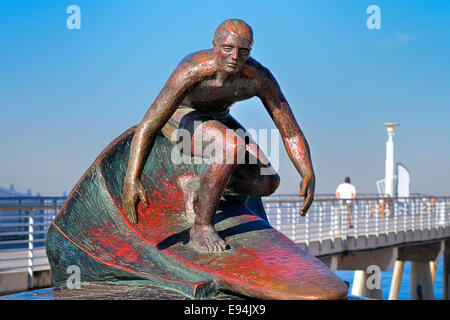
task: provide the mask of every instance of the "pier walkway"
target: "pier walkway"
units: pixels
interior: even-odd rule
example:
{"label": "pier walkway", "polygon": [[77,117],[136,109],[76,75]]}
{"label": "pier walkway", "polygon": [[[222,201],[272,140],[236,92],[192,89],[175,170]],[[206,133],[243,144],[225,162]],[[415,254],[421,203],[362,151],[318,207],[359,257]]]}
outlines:
{"label": "pier walkway", "polygon": [[405,261],[411,261],[410,299],[433,299],[433,283],[439,257],[444,254],[444,299],[450,299],[450,197],[417,196],[405,198],[373,197],[358,198],[352,202],[335,200],[331,196],[315,200],[306,216],[302,218],[299,213],[302,203],[302,197],[281,195],[264,199],[264,205],[270,224],[291,239],[319,258],[333,270],[356,270],[351,294],[358,296],[362,295],[373,298],[382,298],[381,288],[368,289],[366,284],[374,270],[383,271],[394,270],[389,299],[397,299]]}

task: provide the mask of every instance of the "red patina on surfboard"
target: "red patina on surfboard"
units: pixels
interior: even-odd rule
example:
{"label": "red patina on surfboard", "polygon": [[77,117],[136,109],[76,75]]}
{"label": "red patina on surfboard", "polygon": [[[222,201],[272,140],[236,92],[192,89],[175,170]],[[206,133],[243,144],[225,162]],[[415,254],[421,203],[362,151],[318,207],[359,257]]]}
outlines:
{"label": "red patina on surfboard", "polygon": [[[81,261],[80,255],[85,255],[97,263],[85,267],[85,271],[91,278],[102,279],[95,274],[108,274],[101,266],[111,268],[111,277],[119,279],[157,279],[159,284],[168,286],[197,298],[199,287],[207,282],[219,290],[226,290],[253,297],[268,299],[343,299],[347,297],[347,286],[317,258],[311,255],[272,227],[262,218],[243,204],[238,197],[227,196],[221,200],[214,222],[220,236],[226,240],[231,248],[222,253],[213,254],[199,252],[189,242],[189,228],[193,225],[183,214],[183,200],[175,185],[176,177],[181,174],[198,174],[202,166],[173,165],[170,159],[170,146],[163,136],[158,136],[141,179],[148,192],[149,208],[138,206],[139,224],[131,225],[121,211],[121,184],[126,166],[128,149],[134,129],[130,129],[110,145],[97,159],[73,190],[66,203],[54,221],[47,240],[47,247],[50,262],[57,275],[57,264]],[[67,249],[59,249],[64,247],[60,239],[67,239]],[[193,291],[186,293],[183,286],[191,286]],[[70,246],[78,248],[74,254]],[[119,277],[115,269],[123,273]]]}

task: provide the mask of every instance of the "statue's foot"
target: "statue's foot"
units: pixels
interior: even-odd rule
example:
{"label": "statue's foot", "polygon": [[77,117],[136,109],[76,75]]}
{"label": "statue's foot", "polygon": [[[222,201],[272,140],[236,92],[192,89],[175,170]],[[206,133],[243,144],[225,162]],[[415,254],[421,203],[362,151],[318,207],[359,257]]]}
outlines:
{"label": "statue's foot", "polygon": [[192,175],[182,175],[177,178],[177,186],[182,195],[184,202],[184,212],[186,216],[189,220],[195,220],[195,209],[197,201],[198,196],[198,192],[200,188],[200,176]]}
{"label": "statue's foot", "polygon": [[194,224],[190,231],[190,241],[199,249],[204,252],[211,253],[218,253],[222,252],[227,249],[228,245],[218,234],[212,225],[199,226]]}

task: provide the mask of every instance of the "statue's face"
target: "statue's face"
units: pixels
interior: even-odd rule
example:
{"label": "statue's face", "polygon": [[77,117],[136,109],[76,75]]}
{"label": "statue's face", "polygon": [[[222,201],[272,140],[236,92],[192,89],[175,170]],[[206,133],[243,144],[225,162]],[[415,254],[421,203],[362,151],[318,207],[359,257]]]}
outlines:
{"label": "statue's face", "polygon": [[229,33],[225,33],[224,36],[219,39],[217,43],[213,40],[214,49],[216,53],[216,61],[220,69],[228,73],[233,74],[237,73],[243,66],[250,55],[251,49],[251,45],[247,40],[241,39]]}

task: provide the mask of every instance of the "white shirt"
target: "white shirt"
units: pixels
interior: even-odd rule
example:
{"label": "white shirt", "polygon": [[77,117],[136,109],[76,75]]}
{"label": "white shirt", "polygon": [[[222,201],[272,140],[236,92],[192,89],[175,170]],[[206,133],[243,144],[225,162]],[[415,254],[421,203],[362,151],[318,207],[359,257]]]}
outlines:
{"label": "white shirt", "polygon": [[355,188],[352,184],[348,183],[342,183],[337,187],[336,191],[339,195],[340,199],[352,199],[354,194],[356,193],[356,189]]}

